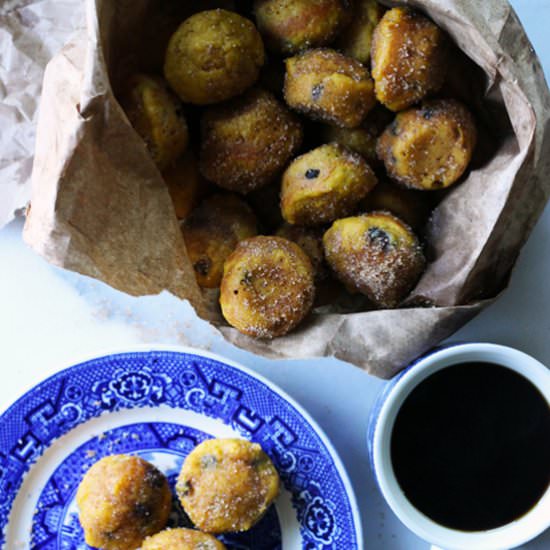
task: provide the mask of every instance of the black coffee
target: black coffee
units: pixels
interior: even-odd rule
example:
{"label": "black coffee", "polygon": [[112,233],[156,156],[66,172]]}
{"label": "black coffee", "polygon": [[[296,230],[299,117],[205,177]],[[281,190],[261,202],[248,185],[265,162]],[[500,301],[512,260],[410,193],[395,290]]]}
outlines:
{"label": "black coffee", "polygon": [[510,369],[490,363],[464,363],[441,370],[420,383],[406,399],[397,416],[391,439],[391,458],[395,475],[406,497],[416,508],[441,525],[464,531],[479,531],[498,527],[517,519],[530,510],[544,494],[550,484],[550,409],[545,399],[533,384]]}

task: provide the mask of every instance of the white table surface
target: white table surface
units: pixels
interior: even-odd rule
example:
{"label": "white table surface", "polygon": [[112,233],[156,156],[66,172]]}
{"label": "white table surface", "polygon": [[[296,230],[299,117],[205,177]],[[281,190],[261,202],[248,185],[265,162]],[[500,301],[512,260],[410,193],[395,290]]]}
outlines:
{"label": "white table surface", "polygon": [[[401,524],[383,501],[375,485],[368,465],[365,435],[370,406],[384,383],[338,360],[271,361],[251,355],[226,343],[204,323],[196,319],[187,306],[167,295],[135,299],[113,290],[99,282],[52,267],[27,248],[21,240],[22,221],[18,219],[0,232],[0,338],[2,353],[2,382],[0,386],[0,411],[39,381],[68,365],[76,358],[145,343],[181,344],[202,347],[247,365],[275,382],[305,407],[330,437],[346,466],[356,493],[362,517],[366,549],[425,550],[430,546],[416,537]],[[519,259],[508,290],[497,302],[453,336],[452,340],[495,342],[517,347],[550,366],[550,206],[534,230]],[[514,5],[543,63],[547,77],[550,76],[550,41],[547,35],[550,18],[550,0],[513,0]],[[550,548],[550,530],[522,548],[533,550]]]}

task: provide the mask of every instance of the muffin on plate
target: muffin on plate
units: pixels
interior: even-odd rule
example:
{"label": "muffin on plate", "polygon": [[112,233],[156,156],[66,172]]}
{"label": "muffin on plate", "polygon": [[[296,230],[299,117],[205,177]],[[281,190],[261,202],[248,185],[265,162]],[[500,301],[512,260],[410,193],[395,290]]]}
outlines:
{"label": "muffin on plate", "polygon": [[226,546],[211,535],[193,529],[181,528],[175,529],[168,529],[146,539],[142,545],[140,550],[225,550]]}
{"label": "muffin on plate", "polygon": [[170,512],[172,500],[170,489],[166,477],[150,463],[136,456],[114,455],[103,458],[92,466],[85,475],[77,491],[76,499],[79,511],[79,519],[84,531],[86,543],[90,546],[107,550],[126,550],[140,547],[145,538],[165,528]]}
{"label": "muffin on plate", "polygon": [[177,494],[186,513],[197,528],[208,533],[240,532],[249,530],[261,519],[279,493],[279,476],[271,461],[258,444],[239,439],[211,439],[199,444],[185,459],[176,486]]}

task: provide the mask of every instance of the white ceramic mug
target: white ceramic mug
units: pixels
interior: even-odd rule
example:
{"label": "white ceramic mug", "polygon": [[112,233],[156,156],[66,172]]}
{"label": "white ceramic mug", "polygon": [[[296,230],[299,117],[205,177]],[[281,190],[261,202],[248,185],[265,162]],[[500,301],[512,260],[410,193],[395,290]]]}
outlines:
{"label": "white ceramic mug", "polygon": [[384,498],[397,516],[409,529],[427,541],[446,550],[498,550],[512,548],[527,542],[550,527],[550,486],[536,505],[523,516],[512,522],[497,528],[484,531],[467,532],[451,529],[438,524],[414,507],[403,494],[394,473],[390,456],[390,444],[393,427],[398,411],[406,398],[417,385],[433,373],[452,365],[468,362],[484,362],[500,364],[513,370],[532,382],[539,390],[550,406],[550,370],[530,356],[512,348],[493,344],[473,343],[453,345],[436,350],[416,362],[388,383],[376,403],[370,418],[368,435],[369,451],[373,472]]}

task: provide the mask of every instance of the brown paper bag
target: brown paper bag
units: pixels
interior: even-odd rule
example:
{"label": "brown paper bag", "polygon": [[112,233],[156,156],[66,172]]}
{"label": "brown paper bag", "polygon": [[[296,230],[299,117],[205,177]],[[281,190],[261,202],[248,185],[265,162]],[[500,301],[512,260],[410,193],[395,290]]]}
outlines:
{"label": "brown paper bag", "polygon": [[[388,377],[471,319],[504,288],[517,256],[550,193],[550,180],[544,178],[550,172],[550,95],[538,60],[512,8],[503,0],[489,0],[480,4],[469,0],[421,0],[404,2],[424,10],[447,31],[467,57],[458,54],[450,69],[450,90],[474,110],[481,128],[479,156],[465,180],[448,192],[434,212],[427,229],[429,267],[402,309],[390,311],[316,310],[295,332],[273,341],[254,340],[215,320],[226,339],[245,349],[268,357],[295,358],[334,356],[350,362],[377,376]],[[47,68],[37,135],[32,202],[24,233],[27,242],[52,263],[97,278],[132,295],[152,294],[164,289],[190,301],[200,316],[214,318],[207,301],[197,287],[166,187],[139,137],[130,126],[113,93],[130,73],[158,66],[175,21],[183,19],[190,3],[154,0],[91,0],[87,5],[88,27],[86,36],[70,44]]]}
{"label": "brown paper bag", "polygon": [[31,196],[30,178],[32,167],[38,106],[45,66],[78,29],[84,29],[84,9],[81,0],[5,0],[0,3],[0,172],[0,228],[11,221],[17,212],[23,212]]}

